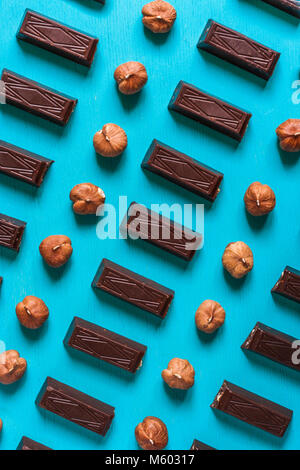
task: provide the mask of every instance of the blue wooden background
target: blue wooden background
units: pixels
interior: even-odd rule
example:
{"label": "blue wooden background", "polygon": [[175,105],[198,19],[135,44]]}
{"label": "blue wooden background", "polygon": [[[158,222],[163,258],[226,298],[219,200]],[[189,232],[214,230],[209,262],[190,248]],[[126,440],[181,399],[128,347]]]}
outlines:
{"label": "blue wooden background", "polygon": [[[78,98],[78,105],[67,127],[63,129],[8,106],[0,106],[0,138],[55,160],[42,187],[37,190],[0,174],[0,211],[28,222],[20,253],[16,256],[0,248],[0,275],[5,276],[0,295],[0,338],[9,349],[17,349],[29,361],[26,376],[16,385],[0,388],[0,413],[4,426],[0,439],[0,449],[15,449],[23,433],[55,449],[137,449],[133,428],[148,414],[164,419],[169,431],[169,449],[188,449],[193,439],[197,438],[219,449],[299,449],[300,404],[299,399],[300,376],[295,372],[259,358],[245,356],[239,347],[258,320],[296,336],[300,334],[300,310],[297,304],[272,298],[270,291],[285,265],[300,267],[299,197],[300,162],[296,155],[280,152],[274,130],[285,119],[299,116],[300,105],[292,104],[292,83],[299,78],[299,29],[297,20],[257,0],[171,0],[179,15],[170,35],[158,37],[143,29],[140,12],[145,0],[107,0],[104,7],[91,0],[1,0],[0,31],[0,64],[5,67]],[[89,181],[99,185],[106,193],[108,202],[117,204],[119,194],[142,203],[197,203],[198,197],[141,170],[140,164],[153,137],[160,140],[223,172],[225,176],[222,191],[213,207],[205,209],[205,246],[190,265],[145,244],[118,240],[102,241],[96,238],[96,221],[74,216],[68,197],[73,184]],[[133,377],[113,367],[70,354],[62,345],[63,338],[75,314],[148,345],[148,351],[142,369]],[[252,112],[253,118],[242,143],[238,146],[225,137],[169,112],[167,104],[177,83],[181,78]],[[175,289],[176,296],[167,318],[162,322],[148,314],[111,298],[93,293],[90,284],[99,263],[104,256]],[[273,77],[267,84],[252,75],[198,50],[195,46],[208,18],[213,18],[281,52],[281,57]],[[15,35],[26,7],[98,36],[100,40],[95,62],[90,71],[69,61],[16,40]],[[109,434],[103,438],[58,418],[40,412],[33,402],[47,374],[115,406],[116,416]],[[281,440],[231,418],[215,413],[208,407],[225,378],[294,410],[293,420],[285,438]],[[107,122],[115,122],[127,130],[129,147],[120,159],[104,161],[96,157],[92,144],[93,134]],[[254,253],[255,268],[243,282],[233,280],[222,271],[221,257],[226,243],[237,240],[248,242]],[[141,94],[126,98],[117,93],[112,73],[119,64],[129,60],[143,61],[148,71],[149,82]],[[269,184],[277,195],[277,209],[264,221],[252,218],[244,211],[243,196],[248,184],[257,180]],[[38,251],[39,242],[48,235],[59,233],[70,235],[74,248],[73,258],[59,273],[44,266]],[[34,333],[21,328],[15,315],[15,305],[29,293],[43,298],[50,310],[49,323]],[[205,298],[217,299],[227,311],[226,325],[213,337],[204,337],[195,330],[194,312]],[[172,391],[163,384],[160,374],[172,357],[187,358],[196,368],[196,384],[188,393]]]}

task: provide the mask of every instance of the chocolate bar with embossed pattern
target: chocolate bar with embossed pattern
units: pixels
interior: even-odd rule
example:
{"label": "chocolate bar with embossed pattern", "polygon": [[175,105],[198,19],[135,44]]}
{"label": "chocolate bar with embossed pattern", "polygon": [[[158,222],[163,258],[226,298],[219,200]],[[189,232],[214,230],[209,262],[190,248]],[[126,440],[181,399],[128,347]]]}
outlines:
{"label": "chocolate bar with embossed pattern", "polygon": [[1,80],[4,82],[6,103],[17,107],[42,118],[62,126],[66,125],[77,103],[77,99],[72,98],[20,75],[5,69],[2,72]]}
{"label": "chocolate bar with embossed pattern", "polygon": [[196,439],[194,439],[193,443],[190,449],[191,450],[203,451],[216,450],[216,449],[207,445]]}
{"label": "chocolate bar with embossed pattern", "polygon": [[155,282],[106,259],[103,259],[92,283],[92,287],[100,289],[108,293],[155,315],[161,318],[165,317],[175,294],[174,291]]}
{"label": "chocolate bar with embossed pattern", "polygon": [[47,376],[47,378],[36,400],[37,406],[44,409],[85,428],[98,434],[105,436],[111,425],[114,415],[114,407],[100,401],[76,389]]}
{"label": "chocolate bar with embossed pattern", "polygon": [[272,75],[281,54],[240,33],[210,19],[206,25],[198,43],[197,47],[206,51],[246,70],[266,80],[268,80]]}
{"label": "chocolate bar with embossed pattern", "polygon": [[300,1],[298,0],[261,0],[263,1],[291,15],[297,17],[295,18],[300,18]]}
{"label": "chocolate bar with embossed pattern", "polygon": [[19,251],[24,231],[26,226],[26,222],[7,216],[3,214],[0,214],[0,245],[18,252]]}
{"label": "chocolate bar with embossed pattern", "polygon": [[201,90],[193,85],[180,81],[175,90],[168,106],[169,109],[186,116],[228,136],[238,141],[241,141],[246,131],[250,119],[252,115],[251,114]]}
{"label": "chocolate bar with embossed pattern", "polygon": [[249,424],[257,427],[278,437],[283,437],[292,418],[293,411],[278,404],[246,390],[225,380],[210,408],[219,410]]}
{"label": "chocolate bar with embossed pattern", "polygon": [[22,23],[17,34],[17,38],[57,54],[82,65],[90,67],[93,61],[99,39],[60,23],[53,19],[44,16],[34,11],[27,9],[24,16]]}
{"label": "chocolate bar with embossed pattern", "polygon": [[20,450],[39,451],[45,451],[52,450],[52,449],[44,445],[25,436],[23,436],[16,450]]}
{"label": "chocolate bar with embossed pattern", "polygon": [[296,302],[300,303],[300,271],[293,268],[287,265],[282,273],[280,278],[272,289],[271,292],[285,297]]}
{"label": "chocolate bar with embossed pattern", "polygon": [[64,340],[65,345],[90,355],[96,358],[128,371],[134,373],[141,367],[143,357],[147,349],[147,347],[95,324],[84,320],[75,316]]}
{"label": "chocolate bar with embossed pattern", "polygon": [[35,186],[40,187],[49,168],[53,162],[53,161],[8,143],[0,140],[0,172]]}
{"label": "chocolate bar with embossed pattern", "polygon": [[219,188],[223,178],[223,174],[172,148],[154,139],[146,154],[141,166],[143,168],[159,175],[210,201],[214,201],[220,191]]}
{"label": "chocolate bar with embossed pattern", "polygon": [[296,350],[298,347],[297,338],[288,335],[259,322],[258,321],[241,347],[244,350],[248,350],[268,358],[290,368],[300,371],[300,363],[293,359],[293,354],[298,352]]}

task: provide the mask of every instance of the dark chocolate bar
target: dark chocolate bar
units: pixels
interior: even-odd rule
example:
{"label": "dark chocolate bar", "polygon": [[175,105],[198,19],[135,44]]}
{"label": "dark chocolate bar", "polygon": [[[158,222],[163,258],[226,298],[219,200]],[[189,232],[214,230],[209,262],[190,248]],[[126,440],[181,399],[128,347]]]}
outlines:
{"label": "dark chocolate bar", "polygon": [[1,275],[0,280],[0,288],[3,282],[3,278]]}
{"label": "dark chocolate bar", "polygon": [[17,38],[24,41],[52,52],[82,65],[90,67],[93,61],[99,39],[60,23],[53,19],[44,16],[36,12],[27,9],[26,11],[19,30],[17,34]]}
{"label": "dark chocolate bar", "polygon": [[190,191],[210,201],[214,201],[220,191],[219,188],[223,178],[223,174],[174,149],[154,139],[146,154],[141,166],[145,169],[157,174]]}
{"label": "dark chocolate bar", "polygon": [[53,161],[13,145],[0,140],[0,172],[35,186],[39,187],[42,183],[46,173]]}
{"label": "dark chocolate bar", "polygon": [[193,443],[190,449],[191,450],[195,450],[200,451],[202,450],[207,451],[212,450],[216,450],[216,449],[207,445],[196,439],[194,439]]}
{"label": "dark chocolate bar", "polygon": [[296,370],[300,371],[300,362],[297,364],[293,359],[293,355],[296,351],[296,348],[292,346],[297,339],[282,332],[269,327],[259,322],[257,322],[255,326],[245,341],[242,345],[242,349],[251,351],[258,354],[266,357],[274,361]]}
{"label": "dark chocolate bar", "polygon": [[210,19],[207,23],[198,43],[197,47],[206,51],[246,70],[266,80],[271,77],[280,56],[279,53],[240,33]]}
{"label": "dark chocolate bar", "polygon": [[202,235],[187,228],[165,217],[160,214],[148,209],[144,206],[133,202],[129,207],[127,215],[121,225],[121,230],[125,232],[132,238],[139,238],[147,242],[152,244],[188,261],[192,259],[202,242]]}
{"label": "dark chocolate bar", "polygon": [[64,340],[65,345],[85,353],[128,371],[134,373],[141,367],[143,357],[147,349],[147,347],[95,324],[84,320],[75,316]]}
{"label": "dark chocolate bar", "polygon": [[299,0],[261,0],[287,13],[296,17],[296,18],[300,18],[300,4]]}
{"label": "dark chocolate bar", "polygon": [[293,415],[293,411],[233,384],[229,382],[225,380],[210,408],[217,409],[251,425],[255,426],[276,436],[283,437]]}
{"label": "dark chocolate bar", "polygon": [[25,436],[23,436],[16,450],[22,450],[37,451],[41,451],[54,450],[44,445]]}
{"label": "dark chocolate bar", "polygon": [[5,93],[6,103],[15,106],[35,115],[62,126],[66,125],[77,103],[77,100],[38,83],[8,70],[4,68],[1,79],[5,85]]}
{"label": "dark chocolate bar", "polygon": [[36,400],[36,404],[40,407],[61,417],[103,436],[106,434],[111,425],[112,420],[114,417],[114,408],[109,405],[94,398],[48,376]]}
{"label": "dark chocolate bar", "polygon": [[103,258],[92,284],[92,287],[100,289],[108,293],[155,315],[161,318],[165,317],[175,294],[174,291],[108,260]]}
{"label": "dark chocolate bar", "polygon": [[214,96],[210,95],[196,87],[181,80],[175,90],[169,104],[169,109],[184,115],[228,136],[240,142],[244,135],[251,117],[251,114],[228,103]]}
{"label": "dark chocolate bar", "polygon": [[300,303],[300,271],[288,266],[287,265],[282,273],[280,278],[272,289],[271,292],[285,297],[296,302]]}
{"label": "dark chocolate bar", "polygon": [[18,252],[19,251],[24,231],[26,226],[26,222],[7,216],[3,214],[0,214],[0,245],[8,248]]}

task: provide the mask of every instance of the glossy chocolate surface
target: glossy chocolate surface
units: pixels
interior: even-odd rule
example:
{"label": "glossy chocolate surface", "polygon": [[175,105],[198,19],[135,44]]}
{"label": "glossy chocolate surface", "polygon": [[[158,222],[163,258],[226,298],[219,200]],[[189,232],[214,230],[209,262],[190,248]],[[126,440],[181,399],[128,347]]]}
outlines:
{"label": "glossy chocolate surface", "polygon": [[38,83],[8,70],[4,68],[1,79],[5,85],[5,91],[6,103],[15,106],[35,115],[62,126],[66,125],[77,103],[77,100]]}
{"label": "glossy chocolate surface", "polygon": [[194,439],[193,443],[190,449],[190,450],[205,451],[212,450],[216,450],[216,449],[207,445],[196,439]]}
{"label": "glossy chocolate surface", "polygon": [[296,18],[300,18],[300,4],[299,0],[261,0],[287,13],[296,17]]}
{"label": "glossy chocolate surface", "polygon": [[300,304],[300,271],[293,268],[289,266],[287,266],[282,273],[280,278],[270,292],[280,295],[296,302]]}
{"label": "glossy chocolate surface", "polygon": [[3,214],[0,214],[0,245],[8,248],[18,252],[19,251],[24,231],[26,226],[26,222],[7,216]]}
{"label": "glossy chocolate surface", "polygon": [[178,185],[210,201],[214,201],[220,190],[219,188],[223,178],[223,174],[172,148],[154,139],[142,163],[142,168],[150,171],[169,180]]}
{"label": "glossy chocolate surface", "polygon": [[87,66],[91,66],[97,47],[98,39],[92,36],[60,23],[53,19],[44,16],[34,11],[26,10],[23,20],[17,35],[18,39],[28,42],[34,45],[50,51],[75,62]]}
{"label": "glossy chocolate surface", "polygon": [[198,48],[202,49],[212,54],[230,62],[266,80],[270,78],[280,57],[279,53],[240,33],[212,20],[209,20],[202,34],[198,43]]}
{"label": "glossy chocolate surface", "polygon": [[0,141],[0,172],[17,179],[38,187],[42,184],[46,173],[54,160],[50,160],[28,151],[3,141]]}
{"label": "glossy chocolate surface", "polygon": [[95,324],[84,320],[78,317],[74,317],[64,341],[65,345],[90,355],[94,357],[126,370],[134,374],[141,365],[143,357],[147,349],[147,347]]}
{"label": "glossy chocolate surface", "polygon": [[45,382],[36,400],[36,404],[40,407],[45,409],[61,417],[101,435],[105,435],[110,427],[114,414],[114,408],[109,405],[94,398],[52,378],[48,377]]}
{"label": "glossy chocolate surface", "polygon": [[92,283],[92,287],[100,289],[110,294],[162,318],[165,317],[175,294],[174,291],[123,267],[106,259],[103,259]]}
{"label": "glossy chocolate surface", "polygon": [[289,409],[246,390],[225,380],[215,399],[211,405],[212,408],[217,409],[234,417],[270,433],[278,437],[283,437],[291,420],[293,412]]}
{"label": "glossy chocolate surface", "polygon": [[16,450],[22,450],[37,451],[41,451],[54,450],[44,445],[25,436],[23,436]]}
{"label": "glossy chocolate surface", "polygon": [[196,87],[181,80],[174,92],[168,107],[171,110],[184,115],[228,136],[238,141],[241,141],[246,131],[251,115],[251,114],[228,103],[212,95],[210,95]]}

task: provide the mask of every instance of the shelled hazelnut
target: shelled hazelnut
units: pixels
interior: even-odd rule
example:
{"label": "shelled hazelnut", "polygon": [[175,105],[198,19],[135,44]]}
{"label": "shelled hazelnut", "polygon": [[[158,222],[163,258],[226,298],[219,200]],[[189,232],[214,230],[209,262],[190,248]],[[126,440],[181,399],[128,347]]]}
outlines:
{"label": "shelled hazelnut", "polygon": [[138,443],[141,448],[145,450],[159,450],[165,448],[168,442],[168,433],[166,425],[158,418],[149,416],[143,420],[143,422],[138,424],[135,429],[135,436]]}
{"label": "shelled hazelnut", "polygon": [[108,123],[103,126],[101,130],[95,133],[93,140],[95,151],[99,154],[104,157],[115,157],[119,155],[124,151],[127,146],[127,136],[125,132],[121,127],[117,125],[112,123]]}
{"label": "shelled hazelnut", "polygon": [[147,71],[143,64],[135,61],[130,61],[117,67],[114,73],[114,77],[117,83],[120,92],[126,95],[131,95],[136,93],[140,91],[145,85],[148,79]]}
{"label": "shelled hazelnut", "polygon": [[198,308],[196,312],[195,319],[196,325],[199,330],[208,334],[212,334],[213,333],[224,324],[225,318],[225,311],[221,305],[217,302],[213,300],[205,300]]}
{"label": "shelled hazelnut", "polygon": [[280,142],[280,146],[284,151],[291,152],[300,152],[300,119],[288,119],[276,128],[276,133]]}
{"label": "shelled hazelnut", "polygon": [[194,380],[195,372],[193,366],[186,360],[181,359],[177,358],[173,358],[169,363],[167,369],[162,370],[162,377],[165,382],[172,388],[184,390],[191,388],[194,384]]}
{"label": "shelled hazelnut", "polygon": [[0,419],[0,433],[2,431],[3,427],[3,422],[1,418]]}
{"label": "shelled hazelnut", "polygon": [[27,367],[27,363],[25,359],[20,357],[20,355],[17,351],[13,350],[9,350],[0,354],[0,383],[5,385],[13,383],[21,379],[25,372]]}
{"label": "shelled hazelnut", "polygon": [[105,200],[105,194],[101,188],[91,183],[82,183],[73,187],[70,193],[70,200],[73,201],[73,211],[78,214],[83,215],[92,214],[96,214],[98,209],[104,204]]}
{"label": "shelled hazelnut", "polygon": [[39,248],[41,256],[43,257],[46,263],[50,266],[54,268],[58,268],[64,265],[68,261],[72,254],[73,250],[70,238],[64,235],[53,235],[44,239],[41,243]]}
{"label": "shelled hazelnut", "polygon": [[253,182],[248,188],[244,196],[244,200],[246,208],[249,213],[254,216],[260,216],[265,215],[272,211],[276,204],[276,198],[274,193],[272,189],[268,185],[259,183],[260,182]]}
{"label": "shelled hazelnut", "polygon": [[49,316],[49,311],[46,305],[42,300],[37,297],[33,296],[26,296],[23,301],[19,303],[16,307],[16,312],[18,319],[23,326],[30,329],[37,329],[42,326]]}
{"label": "shelled hazelnut", "polygon": [[233,277],[239,279],[243,277],[252,270],[253,266],[253,253],[248,245],[241,241],[229,243],[225,249],[222,259],[223,266]]}
{"label": "shelled hazelnut", "polygon": [[154,33],[166,33],[170,31],[176,19],[177,14],[175,8],[169,3],[163,0],[156,0],[144,5],[142,10],[143,18],[143,24]]}

